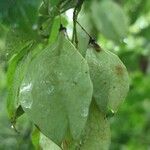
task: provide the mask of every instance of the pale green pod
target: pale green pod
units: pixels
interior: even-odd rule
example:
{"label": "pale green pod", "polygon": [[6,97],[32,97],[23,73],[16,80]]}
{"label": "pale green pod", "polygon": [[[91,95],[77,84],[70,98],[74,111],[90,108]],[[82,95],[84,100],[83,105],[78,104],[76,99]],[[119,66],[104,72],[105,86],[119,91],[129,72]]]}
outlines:
{"label": "pale green pod", "polygon": [[69,145],[66,145],[68,150],[108,150],[111,142],[111,140],[110,125],[108,119],[107,121],[106,115],[102,112],[100,111],[95,102],[94,100],[94,98],[90,107],[90,110],[88,120],[86,124],[86,126],[81,138],[79,141],[74,141],[70,140],[66,142]]}
{"label": "pale green pod", "polygon": [[80,149],[83,150],[108,150],[110,145],[111,139],[110,127],[109,122],[105,116],[98,108],[95,103],[94,101],[92,105],[91,104],[90,112],[86,127],[84,137],[81,142],[81,146]]}
{"label": "pale green pod", "polygon": [[114,54],[109,51],[104,50],[100,50],[100,52],[98,52],[93,48],[89,49],[88,48],[86,55],[86,59],[89,65],[90,70],[90,74],[93,84],[93,96],[100,109],[101,110],[105,112],[107,111],[107,108],[111,110],[113,111],[111,112],[116,112],[121,104],[122,104],[126,96],[129,89],[129,78],[128,73],[126,68],[117,55]]}
{"label": "pale green pod", "polygon": [[57,146],[59,145],[57,145],[51,141],[51,140],[41,133],[40,134],[40,141],[39,139],[40,146],[42,149],[43,150],[63,150],[59,147]]}
{"label": "pale green pod", "polygon": [[73,139],[78,139],[85,126],[88,116],[89,107],[91,102],[93,88],[89,73],[89,69],[88,65],[86,61],[79,53],[69,40],[65,36],[63,32],[60,32],[59,36],[56,42],[51,46],[47,48],[41,53],[31,62],[25,77],[22,83],[20,90],[20,102],[24,110],[29,117],[31,121],[38,126],[42,133],[48,137],[53,141],[59,145],[60,145],[67,131],[70,130]]}

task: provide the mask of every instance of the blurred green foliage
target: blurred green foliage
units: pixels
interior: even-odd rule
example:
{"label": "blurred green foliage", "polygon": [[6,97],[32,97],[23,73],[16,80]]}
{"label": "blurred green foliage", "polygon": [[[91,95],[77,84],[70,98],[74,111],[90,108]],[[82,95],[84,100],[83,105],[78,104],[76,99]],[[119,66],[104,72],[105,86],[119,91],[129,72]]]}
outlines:
{"label": "blurred green foliage", "polygon": [[[80,22],[90,34],[96,37],[102,48],[110,50],[119,55],[119,56],[126,66],[129,72],[131,83],[130,90],[125,102],[114,117],[110,118],[112,137],[112,142],[110,148],[112,150],[146,150],[150,149],[150,78],[150,8],[150,0],[114,0],[115,4],[123,11],[128,19],[128,34],[120,41],[116,40],[116,38],[110,38],[115,35],[116,28],[124,29],[118,25],[122,18],[115,18],[119,16],[113,16],[113,21],[108,21],[105,15],[100,18],[97,16],[92,17],[92,10],[95,4],[91,5],[95,0],[85,0],[85,4],[79,17]],[[35,149],[31,140],[32,126],[25,115],[20,118],[16,126],[17,129],[20,133],[11,128],[11,124],[8,118],[6,108],[6,100],[7,94],[6,75],[7,65],[6,56],[8,55],[6,51],[5,45],[7,34],[10,28],[14,27],[29,35],[34,38],[39,35],[36,30],[37,24],[37,13],[41,0],[20,0],[22,1],[14,0],[0,0],[0,150],[29,150]],[[51,38],[49,38],[49,43],[53,42],[58,31],[55,31],[55,23],[58,29],[58,19],[54,24]],[[103,28],[97,28],[99,21],[105,21]],[[66,26],[68,17],[64,14],[64,20]],[[70,27],[71,21],[68,21],[68,28]],[[111,36],[109,38],[109,32],[111,32]],[[112,23],[115,22],[115,27]],[[97,0],[101,2],[103,0]],[[111,30],[113,25],[113,31]],[[94,21],[90,20],[94,19]]]}

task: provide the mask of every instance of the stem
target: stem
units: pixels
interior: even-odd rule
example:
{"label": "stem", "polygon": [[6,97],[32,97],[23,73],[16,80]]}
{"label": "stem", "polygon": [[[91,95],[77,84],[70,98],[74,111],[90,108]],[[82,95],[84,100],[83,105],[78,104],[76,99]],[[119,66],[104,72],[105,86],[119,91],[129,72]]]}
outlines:
{"label": "stem", "polygon": [[78,44],[77,35],[76,37],[77,33],[76,28],[76,22],[77,18],[76,9],[77,11],[76,6],[73,13],[73,29],[72,42],[73,43],[75,39],[76,47]]}
{"label": "stem", "polygon": [[76,20],[76,22],[81,28],[89,37],[89,38],[93,38],[92,37],[81,24]]}
{"label": "stem", "polygon": [[89,43],[89,44],[93,44],[92,45],[97,52],[100,52],[101,48],[97,43],[95,39],[90,35],[80,23],[76,20],[76,22],[81,28],[89,37],[90,38]]}
{"label": "stem", "polygon": [[85,0],[78,0],[77,4],[74,9],[73,16],[73,29],[72,42],[75,40],[76,47],[78,48],[78,41],[77,34],[76,23],[78,15],[82,7],[82,5],[84,1]]}

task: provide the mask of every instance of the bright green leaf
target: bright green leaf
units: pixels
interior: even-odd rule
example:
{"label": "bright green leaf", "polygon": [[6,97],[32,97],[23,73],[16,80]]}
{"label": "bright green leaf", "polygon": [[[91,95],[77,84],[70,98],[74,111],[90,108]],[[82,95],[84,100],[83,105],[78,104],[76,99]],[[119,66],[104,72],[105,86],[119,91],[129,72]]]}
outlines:
{"label": "bright green leaf", "polygon": [[40,131],[35,127],[34,127],[31,135],[31,139],[34,146],[36,150],[40,150]]}
{"label": "bright green leaf", "polygon": [[[10,60],[7,73],[7,78],[8,90],[7,105],[8,113],[10,118],[14,118],[15,116],[16,111],[20,104],[19,103],[18,97],[19,91],[20,86],[26,72],[28,66],[30,62],[34,56],[35,54],[39,52],[40,48],[36,47],[33,51],[33,43],[31,42],[30,44],[23,49],[16,55]],[[30,51],[32,52],[29,52]]]}
{"label": "bright green leaf", "polygon": [[[51,44],[55,42],[57,38],[58,32],[59,34],[60,22],[60,18],[58,17],[57,16],[54,20],[52,27],[51,34],[50,32],[49,44]],[[65,17],[61,16],[61,23],[65,26],[67,26],[67,21]]]}

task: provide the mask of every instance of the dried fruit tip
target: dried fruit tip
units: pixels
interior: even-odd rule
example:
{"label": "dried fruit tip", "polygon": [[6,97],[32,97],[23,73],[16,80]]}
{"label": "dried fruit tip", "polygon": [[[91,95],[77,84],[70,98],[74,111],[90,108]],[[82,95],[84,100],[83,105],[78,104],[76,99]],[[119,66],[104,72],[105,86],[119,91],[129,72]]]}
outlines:
{"label": "dried fruit tip", "polygon": [[60,26],[59,31],[61,32],[62,31],[66,32],[66,27],[64,27],[61,23]]}
{"label": "dried fruit tip", "polygon": [[98,52],[102,51],[101,50],[101,48],[94,38],[90,37],[89,43],[93,48],[94,46],[94,49]]}

